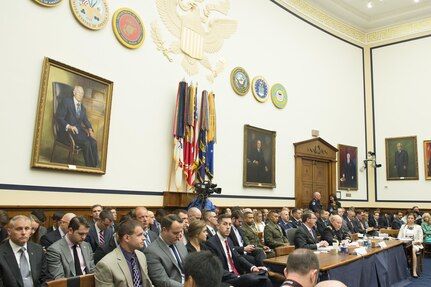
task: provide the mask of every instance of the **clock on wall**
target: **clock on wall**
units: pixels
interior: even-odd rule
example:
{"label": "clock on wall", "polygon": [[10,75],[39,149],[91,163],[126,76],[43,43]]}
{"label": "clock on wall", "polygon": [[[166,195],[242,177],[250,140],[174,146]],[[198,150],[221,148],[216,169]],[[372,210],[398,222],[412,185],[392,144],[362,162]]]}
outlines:
{"label": "clock on wall", "polygon": [[109,12],[108,7],[106,0],[70,0],[70,5],[73,13],[76,19],[84,26],[89,29],[94,30],[99,30],[105,27],[108,21],[109,16]]}

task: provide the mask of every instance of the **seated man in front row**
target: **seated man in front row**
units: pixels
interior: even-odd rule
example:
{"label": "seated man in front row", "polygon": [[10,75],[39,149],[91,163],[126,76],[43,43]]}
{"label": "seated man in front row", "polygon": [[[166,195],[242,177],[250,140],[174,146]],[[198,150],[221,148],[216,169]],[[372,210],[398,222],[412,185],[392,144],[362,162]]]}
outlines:
{"label": "seated man in front row", "polygon": [[223,269],[223,281],[233,286],[237,287],[241,286],[248,287],[270,287],[272,284],[267,275],[266,268],[254,266],[241,256],[237,252],[233,247],[233,242],[229,237],[232,225],[231,215],[227,214],[223,214],[218,217],[219,228],[215,236],[206,241],[208,249],[219,258],[222,263]]}
{"label": "seated man in front row", "polygon": [[289,255],[287,261],[287,265],[284,270],[284,274],[286,279],[281,286],[284,287],[312,287],[316,284],[319,274],[319,261],[316,255],[313,251],[305,249],[297,249],[290,254]]}
{"label": "seated man in front row", "polygon": [[309,211],[308,212],[304,212],[302,216],[302,220],[303,224],[302,224],[297,228],[297,232],[295,233],[294,242],[296,249],[300,248],[304,248],[316,250],[319,247],[323,247],[328,246],[328,242],[324,240],[319,242],[317,240],[317,234],[315,228],[317,218],[313,212]]}
{"label": "seated man in front row", "polygon": [[70,220],[68,231],[66,235],[61,239],[52,244],[47,250],[46,257],[47,258],[49,277],[54,280],[61,278],[67,278],[81,275],[94,273],[95,266],[93,260],[93,253],[90,244],[84,241],[89,231],[89,224],[86,218],[77,215]]}
{"label": "seated man in front row", "polygon": [[144,251],[147,259],[149,275],[151,280],[155,286],[174,287],[182,287],[185,281],[184,262],[188,254],[187,250],[183,243],[179,241],[183,232],[183,224],[181,219],[177,215],[171,214],[166,216],[162,219],[160,236],[148,247]]}
{"label": "seated man in front row", "polygon": [[340,242],[349,238],[349,234],[347,232],[343,231],[342,226],[343,219],[338,215],[333,215],[329,218],[330,224],[324,230],[321,235],[321,239],[327,241],[329,245],[332,245],[334,241],[336,241]]}
{"label": "seated man in front row", "polygon": [[96,286],[100,287],[121,286],[132,286],[153,287],[152,283],[148,276],[147,263],[145,256],[140,250],[144,245],[144,231],[139,221],[131,219],[121,223],[118,228],[118,235],[120,243],[119,247],[118,247],[103,258],[96,266],[95,276]]}

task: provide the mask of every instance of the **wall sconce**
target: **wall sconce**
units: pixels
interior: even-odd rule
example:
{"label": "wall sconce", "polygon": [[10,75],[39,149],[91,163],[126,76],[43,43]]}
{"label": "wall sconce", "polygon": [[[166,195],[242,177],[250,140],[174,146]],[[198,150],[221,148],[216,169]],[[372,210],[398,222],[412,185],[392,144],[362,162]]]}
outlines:
{"label": "wall sconce", "polygon": [[368,165],[369,162],[371,166],[371,167],[375,168],[379,168],[383,165],[376,163],[376,161],[375,152],[369,150],[367,158],[364,160],[363,161],[363,165],[360,169],[361,172],[365,171],[367,169]]}

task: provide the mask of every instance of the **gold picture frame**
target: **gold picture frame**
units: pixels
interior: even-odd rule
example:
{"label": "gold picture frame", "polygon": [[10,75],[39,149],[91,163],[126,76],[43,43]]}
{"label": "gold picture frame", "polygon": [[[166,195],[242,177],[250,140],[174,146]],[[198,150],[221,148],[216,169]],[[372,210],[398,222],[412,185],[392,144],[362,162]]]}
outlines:
{"label": "gold picture frame", "polygon": [[426,180],[430,180],[431,178],[431,140],[425,140],[424,142],[423,140],[424,154],[424,164],[425,178]]}
{"label": "gold picture frame", "polygon": [[113,82],[46,57],[43,64],[35,128],[31,162],[31,167],[101,174],[106,174],[106,165],[113,86]]}
{"label": "gold picture frame", "polygon": [[255,127],[248,125],[244,125],[244,151],[243,174],[243,186],[249,187],[276,188],[275,175],[275,168],[276,132]]}
{"label": "gold picture frame", "polygon": [[386,168],[387,180],[419,180],[418,169],[417,142],[417,136],[408,136],[406,137],[385,138],[386,154]]}

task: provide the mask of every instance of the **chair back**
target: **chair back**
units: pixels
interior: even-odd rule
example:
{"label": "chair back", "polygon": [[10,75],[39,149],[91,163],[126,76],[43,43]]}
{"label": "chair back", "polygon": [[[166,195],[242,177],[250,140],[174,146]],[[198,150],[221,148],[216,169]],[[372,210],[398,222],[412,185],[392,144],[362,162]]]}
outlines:
{"label": "chair back", "polygon": [[287,238],[289,242],[289,244],[295,245],[294,244],[294,238],[297,231],[297,228],[291,228],[287,230]]}
{"label": "chair back", "polygon": [[86,274],[88,275],[84,275],[67,278],[63,278],[48,282],[47,283],[47,287],[95,287],[95,279],[94,274]]}
{"label": "chair back", "polygon": [[73,96],[73,89],[74,88],[69,85],[62,83],[58,82],[54,82],[52,83],[53,95],[53,127],[54,139],[57,139],[58,126],[57,123],[55,115],[56,115],[57,109],[59,104],[64,98]]}
{"label": "chair back", "polygon": [[380,229],[379,232],[381,233],[385,233],[389,235],[389,236],[396,237],[398,236],[399,230],[397,229]]}
{"label": "chair back", "polygon": [[287,246],[282,246],[275,248],[275,252],[276,256],[280,256],[287,255],[294,251],[295,250],[295,246],[293,245],[285,245]]}

